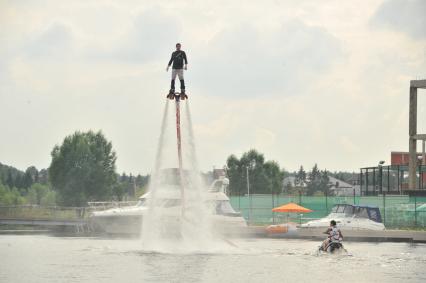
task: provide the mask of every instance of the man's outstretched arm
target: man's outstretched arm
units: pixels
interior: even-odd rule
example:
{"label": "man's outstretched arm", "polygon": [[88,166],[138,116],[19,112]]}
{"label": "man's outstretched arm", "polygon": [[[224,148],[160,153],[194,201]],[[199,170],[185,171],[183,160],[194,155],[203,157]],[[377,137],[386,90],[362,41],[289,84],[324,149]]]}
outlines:
{"label": "man's outstretched arm", "polygon": [[185,71],[187,68],[187,66],[188,62],[187,57],[185,52],[183,52],[183,57],[185,66],[184,67]]}
{"label": "man's outstretched arm", "polygon": [[173,56],[174,53],[173,52],[167,66],[166,70],[167,72],[172,63],[174,59]]}

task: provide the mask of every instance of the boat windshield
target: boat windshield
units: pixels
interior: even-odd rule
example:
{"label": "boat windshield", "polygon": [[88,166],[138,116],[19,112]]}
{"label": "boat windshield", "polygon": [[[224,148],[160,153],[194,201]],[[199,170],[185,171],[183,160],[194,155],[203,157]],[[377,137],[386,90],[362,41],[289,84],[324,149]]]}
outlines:
{"label": "boat windshield", "polygon": [[233,215],[238,216],[241,214],[237,212],[233,209],[233,208],[228,200],[221,200],[215,202],[215,211],[217,215],[227,215],[229,216]]}
{"label": "boat windshield", "polygon": [[377,222],[381,223],[381,217],[379,209],[369,209],[369,218],[374,221]]}
{"label": "boat windshield", "polygon": [[[179,199],[158,199],[157,202],[156,202],[159,207],[164,207],[166,208],[178,206],[181,204],[181,200]],[[138,200],[137,206],[142,207],[148,206],[148,202],[146,198],[142,198]]]}
{"label": "boat windshield", "polygon": [[135,205],[141,207],[142,207],[146,205],[146,199],[144,198],[140,198],[137,204]]}
{"label": "boat windshield", "polygon": [[347,206],[346,206],[344,211],[345,215],[345,216],[349,217],[354,215],[354,207],[349,205]]}
{"label": "boat windshield", "polygon": [[167,199],[162,203],[162,207],[166,208],[175,207],[181,205],[181,200],[179,199]]}
{"label": "boat windshield", "polygon": [[334,213],[344,213],[345,211],[345,209],[346,205],[336,205],[333,207],[331,212]]}
{"label": "boat windshield", "polygon": [[356,207],[355,210],[355,216],[358,218],[367,218],[367,219],[369,218],[368,211],[366,207]]}

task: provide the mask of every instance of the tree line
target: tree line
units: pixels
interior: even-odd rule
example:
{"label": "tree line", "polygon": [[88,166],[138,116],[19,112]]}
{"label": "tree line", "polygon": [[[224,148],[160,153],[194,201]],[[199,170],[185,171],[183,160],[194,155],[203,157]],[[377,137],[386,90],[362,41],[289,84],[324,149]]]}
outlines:
{"label": "tree line", "polygon": [[229,188],[230,195],[243,195],[249,192],[247,184],[249,185],[250,194],[268,194],[272,193],[276,194],[281,192],[283,179],[288,173],[284,170],[280,168],[279,164],[275,161],[270,160],[266,161],[264,155],[253,149],[245,153],[239,158],[234,155],[229,156],[226,163],[226,167],[227,175],[230,181]]}
{"label": "tree line", "polygon": [[299,170],[294,172],[289,172],[281,168],[277,161],[265,161],[264,155],[255,150],[251,150],[246,152],[239,158],[234,155],[230,155],[227,160],[226,168],[228,177],[230,181],[229,190],[232,195],[246,195],[250,189],[250,194],[277,194],[281,193],[288,194],[297,194],[301,193],[308,196],[315,195],[333,195],[335,192],[329,189],[333,186],[330,181],[330,176],[351,184],[356,174],[347,172],[331,172],[325,169],[321,170],[316,163],[309,172],[305,171],[304,167],[300,166]]}
{"label": "tree line", "polygon": [[52,160],[48,169],[37,170],[34,166],[28,167],[24,172],[12,167],[0,163],[0,205],[7,205],[30,204],[47,205],[86,206],[88,201],[95,201],[122,200],[126,198],[134,198],[142,194],[149,180],[149,176],[137,175],[117,174],[115,166],[116,156],[111,144],[101,132],[87,131],[89,132],[77,132],[65,138],[62,144],[54,147],[51,154]]}
{"label": "tree line", "polygon": [[329,179],[329,172],[325,169],[321,171],[316,163],[309,172],[305,172],[303,166],[300,166],[299,170],[295,173],[294,178],[294,185],[290,182],[285,184],[284,190],[288,192],[297,191],[307,195],[312,195],[320,193],[330,195],[333,193],[330,190],[331,185]]}
{"label": "tree line", "polygon": [[[0,204],[21,204],[25,203],[43,205],[84,206],[90,201],[104,201],[130,199],[140,196],[144,191],[149,181],[149,175],[117,174],[115,164],[117,157],[111,142],[106,139],[102,132],[77,132],[64,138],[62,144],[54,146],[51,155],[52,159],[49,168],[40,170],[33,166],[28,167],[24,172],[0,163]],[[248,183],[251,194],[272,194],[300,192],[307,195],[313,195],[318,193],[331,194],[330,190],[329,176],[334,175],[326,170],[320,170],[317,164],[307,173],[302,165],[297,172],[291,173],[281,168],[277,162],[272,160],[266,160],[263,154],[253,149],[238,157],[232,154],[228,157],[226,163],[226,172],[230,181],[229,190],[230,195],[243,195],[248,193]],[[294,183],[283,184],[285,177],[294,177]],[[335,176],[348,177],[350,173],[344,172],[335,172]]]}

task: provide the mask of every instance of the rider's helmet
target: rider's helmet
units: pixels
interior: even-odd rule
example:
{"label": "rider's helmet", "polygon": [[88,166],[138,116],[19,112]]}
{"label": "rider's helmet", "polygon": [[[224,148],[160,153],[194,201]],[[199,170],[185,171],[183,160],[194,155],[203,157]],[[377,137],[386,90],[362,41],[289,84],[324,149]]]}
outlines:
{"label": "rider's helmet", "polygon": [[336,226],[337,224],[335,220],[331,220],[330,223],[331,226]]}

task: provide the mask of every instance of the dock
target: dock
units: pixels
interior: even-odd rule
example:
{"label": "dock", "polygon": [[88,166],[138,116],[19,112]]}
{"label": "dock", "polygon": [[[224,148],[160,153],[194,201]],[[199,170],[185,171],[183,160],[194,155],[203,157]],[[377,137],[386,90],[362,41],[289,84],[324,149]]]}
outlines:
{"label": "dock", "polygon": [[[362,230],[346,230],[342,229],[342,233],[344,237],[344,241],[365,242],[397,242],[420,243],[426,243],[426,231],[404,230],[384,230],[380,231]],[[282,233],[268,234],[264,226],[248,226],[249,235],[253,237],[284,238],[291,239],[308,239],[321,241],[325,239],[324,228],[299,228],[295,231],[292,231],[288,233]]]}
{"label": "dock", "polygon": [[91,232],[92,230],[90,223],[85,219],[34,219],[4,218],[0,218],[0,225],[19,226],[25,226],[44,227],[52,229],[53,228],[63,228],[72,229],[75,233],[86,232]]}

